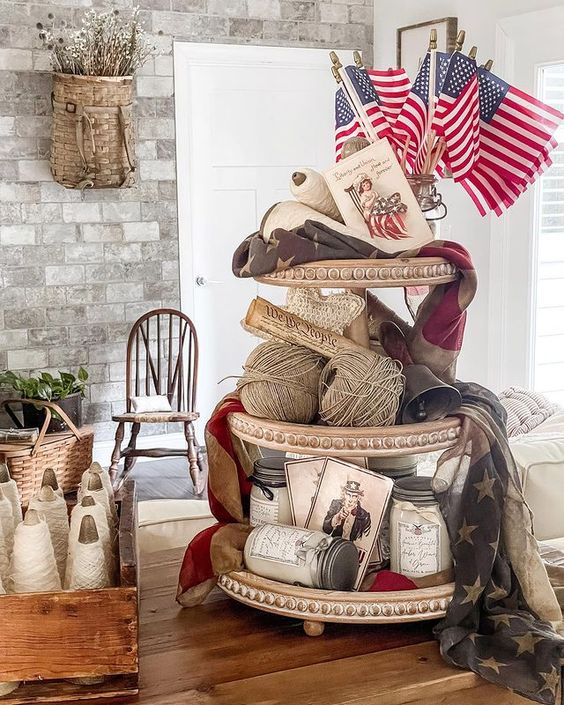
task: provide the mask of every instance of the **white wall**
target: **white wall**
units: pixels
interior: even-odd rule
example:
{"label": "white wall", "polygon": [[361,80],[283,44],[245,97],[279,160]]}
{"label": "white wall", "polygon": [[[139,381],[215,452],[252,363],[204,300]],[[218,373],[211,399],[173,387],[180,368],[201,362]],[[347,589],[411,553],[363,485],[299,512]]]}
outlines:
{"label": "white wall", "polygon": [[[466,29],[465,49],[469,49],[474,43],[478,48],[478,62],[482,63],[496,56],[496,24],[501,18],[561,5],[553,0],[440,0],[426,0],[420,3],[409,0],[375,0],[374,43],[374,67],[396,66],[396,28],[428,20],[449,16],[457,16],[459,29]],[[463,189],[451,182],[443,182],[440,187],[449,209],[449,217],[442,223],[441,238],[459,241],[470,251],[479,279],[478,293],[470,308],[464,344],[458,367],[458,377],[467,381],[476,381],[498,390],[499,384],[495,373],[487,364],[496,351],[489,350],[490,342],[488,335],[490,299],[490,258],[491,248],[490,217],[481,218]]]}

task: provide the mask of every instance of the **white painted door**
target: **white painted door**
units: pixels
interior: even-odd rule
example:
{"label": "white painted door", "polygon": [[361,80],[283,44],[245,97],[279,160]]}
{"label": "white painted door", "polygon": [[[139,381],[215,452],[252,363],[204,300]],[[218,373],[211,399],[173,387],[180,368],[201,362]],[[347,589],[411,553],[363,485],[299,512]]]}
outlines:
{"label": "white painted door", "polygon": [[257,285],[254,281],[235,278],[231,270],[232,255],[237,245],[248,235],[256,231],[264,213],[274,203],[291,197],[288,184],[292,172],[301,165],[322,169],[330,165],[333,157],[334,87],[327,50],[177,43],[174,51],[176,111],[181,282],[182,308],[195,320],[200,342],[200,368],[198,384],[198,407],[203,419],[207,419],[219,398],[235,387],[235,379],[220,380],[226,377],[240,375],[247,355],[259,341],[240,327],[251,299],[258,294],[275,302],[284,302],[285,290]]}
{"label": "white painted door", "polygon": [[[502,219],[492,219],[492,247],[490,289],[490,367],[493,388],[498,390],[515,384],[547,393],[556,388],[553,384],[555,376],[563,377],[564,339],[557,325],[564,311],[564,287],[550,271],[560,264],[562,253],[554,245],[564,237],[564,228],[551,226],[556,222],[561,223],[564,218],[542,218],[542,209],[546,209],[546,189],[561,186],[562,152],[560,147],[552,153],[554,165],[536,185],[520,198]],[[544,10],[508,17],[499,21],[496,30],[496,59],[493,70],[509,82],[540,98],[543,91],[543,68],[564,63],[564,49],[560,30],[564,23],[564,6]],[[564,383],[559,383],[558,390],[564,390]],[[557,202],[562,197],[555,193]]]}

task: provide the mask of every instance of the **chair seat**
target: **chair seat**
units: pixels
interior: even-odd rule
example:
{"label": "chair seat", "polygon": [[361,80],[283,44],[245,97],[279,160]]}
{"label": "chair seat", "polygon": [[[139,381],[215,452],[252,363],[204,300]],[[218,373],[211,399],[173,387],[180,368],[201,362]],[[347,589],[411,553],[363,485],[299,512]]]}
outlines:
{"label": "chair seat", "polygon": [[172,411],[170,412],[152,412],[138,413],[130,412],[112,416],[112,420],[115,422],[138,423],[161,423],[184,422],[194,421],[199,418],[198,412],[186,412]]}

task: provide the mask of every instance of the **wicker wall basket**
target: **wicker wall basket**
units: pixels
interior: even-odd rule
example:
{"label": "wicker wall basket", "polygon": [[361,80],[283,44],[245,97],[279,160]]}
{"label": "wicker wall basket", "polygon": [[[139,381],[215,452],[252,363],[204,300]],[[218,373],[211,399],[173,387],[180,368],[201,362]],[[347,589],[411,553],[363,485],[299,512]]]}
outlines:
{"label": "wicker wall basket", "polygon": [[52,93],[53,117],[51,148],[51,168],[54,180],[68,188],[124,188],[135,184],[134,141],[132,118],[132,77],[102,77],[55,73]]}
{"label": "wicker wall basket", "polygon": [[[49,467],[55,471],[60,486],[65,493],[76,490],[83,472],[91,465],[94,434],[92,427],[84,426],[78,429],[60,406],[52,402],[19,399],[2,401],[2,406],[18,403],[31,404],[45,408],[45,420],[36,442],[8,443],[0,443],[0,461],[7,464],[11,477],[17,482],[24,508],[28,505],[29,501],[40,489],[43,473]],[[51,420],[52,412],[56,412],[67,426],[68,431],[57,433],[46,433]]]}

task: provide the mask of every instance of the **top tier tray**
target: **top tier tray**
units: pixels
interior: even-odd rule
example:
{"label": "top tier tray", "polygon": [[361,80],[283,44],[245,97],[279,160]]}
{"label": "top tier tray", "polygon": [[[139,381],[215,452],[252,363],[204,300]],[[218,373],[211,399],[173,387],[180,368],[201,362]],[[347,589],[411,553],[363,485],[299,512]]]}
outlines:
{"label": "top tier tray", "polygon": [[286,287],[321,288],[349,288],[353,289],[384,288],[415,286],[432,286],[453,281],[457,278],[457,268],[451,263],[439,257],[413,258],[339,260],[319,261],[293,267],[256,277],[257,281],[265,284]]}

